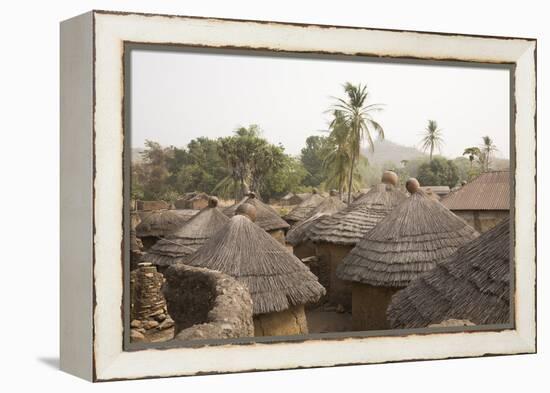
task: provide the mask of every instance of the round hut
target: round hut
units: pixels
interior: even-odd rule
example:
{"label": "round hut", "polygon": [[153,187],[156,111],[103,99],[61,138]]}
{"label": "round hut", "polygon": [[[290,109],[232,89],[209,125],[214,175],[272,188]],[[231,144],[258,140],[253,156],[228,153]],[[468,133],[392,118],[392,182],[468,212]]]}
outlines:
{"label": "round hut", "polygon": [[238,208],[245,203],[252,205],[256,208],[256,219],[255,223],[283,245],[285,245],[285,234],[289,227],[289,224],[281,218],[277,212],[270,206],[260,201],[256,196],[254,192],[250,192],[247,197],[244,198],[236,204],[227,208],[223,212],[229,217],[233,217]]}
{"label": "round hut", "polygon": [[172,234],[156,242],[147,252],[142,258],[156,265],[160,271],[165,270],[168,266],[185,261],[188,256],[192,254],[200,247],[229,220],[218,207],[218,199],[215,197],[210,197],[208,206],[201,211]]}
{"label": "round hut", "polygon": [[141,239],[145,250],[149,248],[159,240],[171,234],[192,218],[198,211],[180,210],[157,210],[138,215],[141,217],[141,222],[135,227],[137,237]]}
{"label": "round hut", "polygon": [[302,221],[309,217],[313,212],[325,199],[325,198],[318,193],[317,189],[313,189],[311,196],[306,199],[300,203],[286,215],[282,218],[291,226],[298,222]]}
{"label": "round hut", "polygon": [[325,294],[325,290],[306,266],[282,245],[253,222],[257,216],[257,210],[253,205],[246,203],[239,207],[232,218],[194,254],[186,261],[187,265],[219,271],[235,278],[248,288],[253,302],[254,328],[256,336],[272,336],[302,334],[308,334],[308,329],[304,308],[305,304],[317,302],[319,298]]}
{"label": "round hut", "polygon": [[381,184],[374,186],[362,199],[362,203],[350,206],[332,215],[323,217],[316,221],[308,230],[308,238],[315,244],[316,254],[320,260],[319,263],[328,273],[327,289],[329,301],[335,305],[342,304],[346,309],[351,309],[351,284],[339,279],[336,274],[336,269],[342,260],[371,229],[397,205],[406,199],[406,195],[397,188],[398,178],[394,172],[387,171],[383,174]]}
{"label": "round hut", "polygon": [[422,274],[432,269],[439,263],[456,251],[459,247],[477,237],[478,233],[463,220],[451,212],[440,203],[433,200],[422,191],[416,179],[408,179],[406,186],[411,196],[395,208],[374,227],[355,247],[344,259],[342,264],[337,270],[337,274],[340,279],[353,282],[352,297],[352,317],[354,330],[377,330],[390,328],[385,315],[392,296]]}
{"label": "round hut", "polygon": [[469,321],[474,325],[501,324],[510,323],[510,223],[508,218],[495,227],[459,249],[450,257],[428,273],[420,277],[393,297],[387,313],[391,328],[418,328],[437,325],[446,326],[449,320]]}
{"label": "round hut", "polygon": [[311,242],[309,238],[309,230],[321,217],[329,216],[343,209],[347,206],[344,202],[342,202],[336,190],[331,190],[329,197],[324,199],[310,214],[308,217],[300,222],[296,223],[288,232],[286,236],[286,242],[292,245],[294,254],[300,259],[309,257],[315,255],[315,247]]}

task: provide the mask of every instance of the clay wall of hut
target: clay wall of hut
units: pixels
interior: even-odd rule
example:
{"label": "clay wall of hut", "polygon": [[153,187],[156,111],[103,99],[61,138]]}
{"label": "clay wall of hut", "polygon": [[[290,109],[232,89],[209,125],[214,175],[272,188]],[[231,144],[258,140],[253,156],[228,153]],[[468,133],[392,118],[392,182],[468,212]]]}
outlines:
{"label": "clay wall of hut", "polygon": [[291,335],[308,334],[308,326],[303,304],[298,306],[295,306],[283,311],[266,314],[261,314],[254,317],[254,336],[282,336]]}
{"label": "clay wall of hut", "polygon": [[163,291],[167,301],[168,311],[175,323],[175,339],[180,340],[237,338],[242,337],[251,337],[254,333],[254,326],[252,314],[252,301],[248,290],[236,280],[227,275],[212,270],[187,266],[180,264],[169,267],[165,272],[166,280]]}
{"label": "clay wall of hut", "polygon": [[354,331],[375,330],[380,330],[389,329],[390,325],[386,315],[386,311],[391,301],[392,296],[402,288],[388,287],[379,287],[366,284],[353,283],[352,290],[352,327]]}
{"label": "clay wall of hut", "polygon": [[471,226],[479,232],[482,233],[487,231],[491,229],[497,225],[503,220],[509,217],[509,210],[450,210],[464,220]]}
{"label": "clay wall of hut", "polygon": [[345,256],[353,249],[353,245],[342,245],[330,243],[321,243],[316,245],[316,249],[315,253],[319,260],[320,267],[318,271],[322,275],[318,277],[321,284],[326,288],[328,295],[328,299],[331,304],[336,305],[340,304],[346,309],[351,309],[352,305],[352,287],[350,283],[337,277],[337,268],[342,262]]}

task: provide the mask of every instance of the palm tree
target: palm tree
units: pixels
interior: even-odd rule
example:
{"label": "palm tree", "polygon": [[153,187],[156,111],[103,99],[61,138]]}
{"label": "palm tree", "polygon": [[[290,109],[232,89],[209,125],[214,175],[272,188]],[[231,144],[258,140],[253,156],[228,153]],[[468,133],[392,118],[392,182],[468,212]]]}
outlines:
{"label": "palm tree", "polygon": [[341,198],[344,191],[346,179],[349,172],[350,162],[350,158],[348,145],[348,138],[349,130],[344,121],[342,114],[338,111],[333,112],[334,118],[329,125],[330,134],[327,141],[327,150],[326,155],[323,161],[323,167],[327,174],[327,185],[331,186],[335,186],[338,190]]}
{"label": "palm tree", "polygon": [[442,129],[439,129],[436,120],[429,120],[427,126],[425,130],[424,136],[421,141],[423,151],[426,152],[428,149],[430,152],[430,160],[432,162],[433,152],[436,147],[441,154],[441,148],[443,144]]}
{"label": "palm tree", "polygon": [[468,156],[470,163],[470,169],[472,169],[473,163],[475,159],[480,157],[481,153],[480,149],[477,147],[469,147],[464,150],[463,155],[468,155]]}
{"label": "palm tree", "polygon": [[368,97],[367,87],[360,84],[356,85],[346,82],[343,87],[347,97],[345,99],[334,97],[336,101],[332,108],[333,111],[338,111],[341,117],[342,124],[348,129],[347,136],[347,148],[349,152],[350,159],[348,183],[348,203],[351,203],[351,197],[355,165],[360,155],[361,143],[366,139],[372,151],[374,151],[374,143],[371,132],[376,132],[379,138],[384,139],[384,131],[381,125],[372,118],[372,113],[383,109],[380,104],[366,104]]}
{"label": "palm tree", "polygon": [[480,156],[480,160],[482,163],[482,170],[486,172],[490,170],[490,167],[493,154],[498,150],[492,140],[489,136],[482,136],[483,143],[480,147],[481,152]]}

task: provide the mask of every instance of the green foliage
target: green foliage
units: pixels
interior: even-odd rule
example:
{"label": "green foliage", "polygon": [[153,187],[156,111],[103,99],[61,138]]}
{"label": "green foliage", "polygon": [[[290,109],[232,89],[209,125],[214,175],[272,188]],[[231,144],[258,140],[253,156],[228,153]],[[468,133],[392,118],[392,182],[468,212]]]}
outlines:
{"label": "green foliage", "polygon": [[426,162],[420,165],[417,176],[416,176],[421,185],[426,186],[448,186],[451,188],[457,185],[459,178],[458,169],[454,162],[445,158],[436,156],[430,162]]}
{"label": "green foliage", "polygon": [[303,183],[305,186],[318,187],[326,180],[327,176],[326,172],[323,167],[324,160],[329,151],[330,145],[329,137],[323,136],[309,136],[306,140],[306,146],[301,151],[300,160],[307,173]]}

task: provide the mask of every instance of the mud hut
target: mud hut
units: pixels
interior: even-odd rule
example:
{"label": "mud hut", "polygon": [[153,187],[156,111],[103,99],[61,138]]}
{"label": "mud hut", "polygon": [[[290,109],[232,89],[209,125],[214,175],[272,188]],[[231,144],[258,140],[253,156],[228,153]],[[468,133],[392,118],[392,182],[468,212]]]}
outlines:
{"label": "mud hut", "polygon": [[390,328],[385,315],[392,296],[422,274],[432,269],[453,253],[462,245],[477,237],[478,233],[463,220],[451,212],[440,203],[431,199],[421,190],[417,179],[408,179],[406,186],[411,196],[395,208],[370,231],[344,259],[342,264],[337,270],[337,274],[340,279],[353,282],[352,304],[353,330],[376,330]]}
{"label": "mud hut", "polygon": [[325,199],[325,198],[320,195],[316,189],[314,189],[311,195],[299,204],[286,215],[283,217],[285,221],[291,225],[291,226],[298,222],[302,221],[309,217],[313,212]]}
{"label": "mud hut", "polygon": [[507,218],[495,227],[459,249],[451,256],[428,273],[415,280],[405,289],[397,293],[392,299],[387,315],[392,328],[419,328],[442,323],[449,320],[465,320],[477,325],[510,323],[510,222]]}
{"label": "mud hut", "polygon": [[253,205],[246,203],[239,207],[232,218],[194,254],[189,259],[186,264],[192,266],[216,270],[233,277],[248,287],[253,303],[255,336],[269,336],[303,334],[309,333],[303,305],[316,302],[326,291],[306,266],[282,245],[253,222],[257,216],[257,210]]}
{"label": "mud hut", "polygon": [[315,247],[309,238],[309,230],[317,221],[323,217],[331,215],[346,208],[347,205],[341,201],[337,191],[331,189],[330,196],[324,199],[310,214],[307,218],[302,221],[295,224],[288,232],[286,238],[286,242],[292,245],[294,254],[300,259],[315,255]]}
{"label": "mud hut", "polygon": [[281,218],[277,212],[273,208],[259,200],[253,192],[249,192],[247,197],[244,198],[236,204],[227,208],[223,212],[229,217],[233,217],[238,208],[245,203],[250,204],[256,208],[256,219],[255,223],[267,232],[284,246],[285,244],[285,234],[289,227],[289,224]]}
{"label": "mud hut", "polygon": [[308,237],[315,244],[316,254],[320,259],[319,263],[328,273],[327,289],[329,301],[335,305],[340,304],[347,309],[351,308],[351,284],[339,279],[336,274],[336,269],[342,260],[361,239],[384,217],[396,206],[401,202],[406,199],[406,195],[397,188],[398,178],[394,172],[386,171],[382,177],[382,182],[371,189],[367,195],[362,198],[361,204],[350,206],[330,216],[323,217],[310,227]]}
{"label": "mud hut", "polygon": [[185,261],[186,258],[193,253],[200,247],[229,220],[218,207],[218,199],[215,197],[210,197],[209,206],[201,211],[172,234],[156,242],[148,251],[144,256],[143,259],[156,265],[161,272],[168,266]]}
{"label": "mud hut", "polygon": [[187,222],[197,213],[196,211],[182,210],[158,210],[156,211],[148,212],[144,214],[140,214],[141,221],[136,227],[136,236],[141,239],[145,250],[149,249],[154,244],[160,239],[165,237],[171,234]]}
{"label": "mud hut", "polygon": [[283,206],[290,206],[299,204],[299,203],[303,202],[303,199],[298,195],[291,192],[289,192],[289,193],[282,197],[279,202]]}

